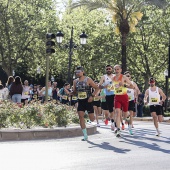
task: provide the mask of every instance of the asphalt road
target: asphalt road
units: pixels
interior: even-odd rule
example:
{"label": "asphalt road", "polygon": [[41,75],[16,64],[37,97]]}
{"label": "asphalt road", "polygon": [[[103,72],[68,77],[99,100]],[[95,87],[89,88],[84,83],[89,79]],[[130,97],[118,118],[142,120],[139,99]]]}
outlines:
{"label": "asphalt road", "polygon": [[137,120],[134,124],[134,135],[132,136],[128,134],[127,127],[122,133],[122,138],[116,138],[114,133],[110,130],[110,126],[106,126],[101,122],[102,126],[96,130],[98,130],[97,134],[89,136],[89,141],[81,141],[82,137],[68,138],[63,139],[47,140],[25,141],[4,142],[0,142],[0,170],[118,170],[116,169],[123,170],[127,169],[130,170],[170,170],[170,124],[166,123],[162,123],[160,126],[161,134],[160,138],[155,136],[155,130],[152,122],[137,122]]}

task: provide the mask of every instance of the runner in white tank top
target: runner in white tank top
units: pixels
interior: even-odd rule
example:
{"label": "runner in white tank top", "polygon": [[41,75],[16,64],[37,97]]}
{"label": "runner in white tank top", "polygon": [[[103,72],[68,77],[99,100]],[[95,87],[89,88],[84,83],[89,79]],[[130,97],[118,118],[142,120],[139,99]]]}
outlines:
{"label": "runner in white tank top", "polygon": [[[160,132],[158,126],[158,121],[161,122],[162,122],[163,118],[162,112],[161,108],[163,103],[166,99],[166,97],[162,90],[158,87],[155,86],[155,79],[151,77],[149,80],[150,87],[146,90],[144,99],[144,103],[147,104],[148,104],[147,100],[149,96],[149,106],[151,115],[153,118],[154,123],[157,133],[156,131],[156,136],[159,136],[160,134]],[[160,100],[160,96],[162,96],[162,100]]]}

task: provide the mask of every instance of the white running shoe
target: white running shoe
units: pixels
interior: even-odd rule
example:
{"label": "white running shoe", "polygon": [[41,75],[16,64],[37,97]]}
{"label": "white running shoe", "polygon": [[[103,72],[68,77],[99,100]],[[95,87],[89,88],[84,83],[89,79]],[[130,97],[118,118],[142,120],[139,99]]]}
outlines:
{"label": "white running shoe", "polygon": [[121,137],[121,135],[120,130],[117,130],[116,137]]}
{"label": "white running shoe", "polygon": [[95,125],[98,127],[100,127],[100,124],[98,123]]}
{"label": "white running shoe", "polygon": [[159,137],[160,136],[160,132],[156,132],[155,136]]}

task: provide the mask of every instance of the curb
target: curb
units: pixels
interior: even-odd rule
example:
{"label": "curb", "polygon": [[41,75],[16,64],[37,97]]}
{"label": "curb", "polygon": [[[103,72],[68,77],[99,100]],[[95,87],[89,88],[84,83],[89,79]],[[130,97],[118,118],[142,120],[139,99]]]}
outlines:
{"label": "curb", "polygon": [[[75,126],[73,127],[60,128],[52,129],[30,129],[24,130],[20,129],[16,130],[0,130],[0,141],[13,141],[26,140],[30,140],[47,139],[57,139],[61,138],[74,137],[81,136],[83,135],[80,126]],[[87,129],[88,136],[96,133],[98,127],[90,125],[86,125]]]}

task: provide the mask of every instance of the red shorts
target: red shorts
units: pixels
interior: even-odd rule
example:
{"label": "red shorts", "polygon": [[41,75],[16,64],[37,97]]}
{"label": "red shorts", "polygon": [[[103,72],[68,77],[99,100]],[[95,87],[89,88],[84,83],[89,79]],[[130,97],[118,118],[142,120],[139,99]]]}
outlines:
{"label": "red shorts", "polygon": [[128,95],[126,94],[124,95],[115,95],[114,101],[114,105],[115,109],[118,108],[122,109],[125,113],[126,112],[128,111],[129,102]]}

